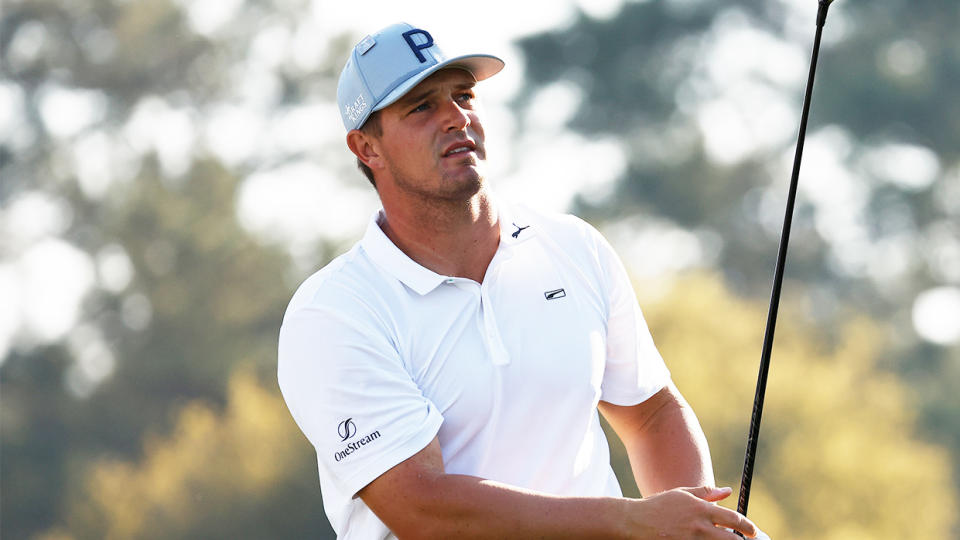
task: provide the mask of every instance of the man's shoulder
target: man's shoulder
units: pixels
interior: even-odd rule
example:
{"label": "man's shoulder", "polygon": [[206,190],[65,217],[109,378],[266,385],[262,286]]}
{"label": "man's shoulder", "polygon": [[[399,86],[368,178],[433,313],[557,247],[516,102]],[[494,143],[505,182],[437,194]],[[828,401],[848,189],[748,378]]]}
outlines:
{"label": "man's shoulder", "polygon": [[366,303],[364,299],[376,293],[381,276],[375,267],[364,253],[361,244],[357,243],[351,249],[335,258],[305,279],[295,291],[287,307],[284,319],[299,311],[319,309],[326,309],[344,312],[361,303]]}

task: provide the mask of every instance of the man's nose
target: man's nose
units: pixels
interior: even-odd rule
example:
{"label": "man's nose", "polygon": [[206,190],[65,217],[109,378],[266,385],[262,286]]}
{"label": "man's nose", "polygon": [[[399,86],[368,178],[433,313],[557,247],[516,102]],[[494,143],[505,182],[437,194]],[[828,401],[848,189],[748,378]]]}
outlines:
{"label": "man's nose", "polygon": [[446,124],[446,130],[463,130],[472,122],[467,110],[462,107],[454,100],[449,100],[443,104],[445,117],[444,120]]}

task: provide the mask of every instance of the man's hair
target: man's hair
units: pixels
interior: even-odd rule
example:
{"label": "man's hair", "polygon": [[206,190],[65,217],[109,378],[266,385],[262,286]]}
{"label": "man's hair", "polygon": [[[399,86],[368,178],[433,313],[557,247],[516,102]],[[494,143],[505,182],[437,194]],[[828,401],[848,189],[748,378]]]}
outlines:
{"label": "man's hair", "polygon": [[[382,127],[380,122],[379,111],[375,111],[359,129],[366,134],[378,137],[382,135]],[[360,170],[367,178],[376,190],[376,182],[372,170],[357,157],[357,165]]]}

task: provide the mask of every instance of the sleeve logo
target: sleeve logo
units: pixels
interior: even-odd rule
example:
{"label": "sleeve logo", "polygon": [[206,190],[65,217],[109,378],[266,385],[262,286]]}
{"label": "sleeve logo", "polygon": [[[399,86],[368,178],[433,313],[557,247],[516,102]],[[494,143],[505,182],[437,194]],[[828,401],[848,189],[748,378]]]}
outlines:
{"label": "sleeve logo", "polygon": [[[362,437],[360,437],[348,443],[339,450],[334,451],[334,461],[340,462],[367,445],[378,440],[381,436],[378,429]],[[357,428],[351,417],[343,421],[338,425],[337,430],[338,434],[341,438],[341,443],[345,442],[357,435]]]}
{"label": "sleeve logo", "polygon": [[354,423],[350,417],[342,422],[338,426],[338,433],[341,437],[341,441],[345,441],[350,438],[356,435],[356,427]]}

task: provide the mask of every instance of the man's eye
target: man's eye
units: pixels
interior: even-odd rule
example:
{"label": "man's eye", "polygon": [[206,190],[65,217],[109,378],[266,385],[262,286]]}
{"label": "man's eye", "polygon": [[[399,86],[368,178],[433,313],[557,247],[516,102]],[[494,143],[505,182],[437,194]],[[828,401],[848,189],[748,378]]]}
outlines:
{"label": "man's eye", "polygon": [[413,112],[421,112],[426,110],[430,107],[428,103],[422,103],[410,111]]}
{"label": "man's eye", "polygon": [[471,101],[474,97],[472,93],[464,93],[459,95],[459,99],[462,101]]}

